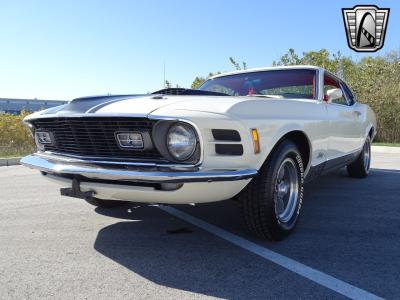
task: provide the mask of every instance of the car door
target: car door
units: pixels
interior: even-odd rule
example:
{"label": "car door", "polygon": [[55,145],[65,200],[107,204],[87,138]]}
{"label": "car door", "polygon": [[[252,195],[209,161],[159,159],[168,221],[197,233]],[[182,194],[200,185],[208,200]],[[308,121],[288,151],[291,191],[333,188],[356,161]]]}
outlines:
{"label": "car door", "polygon": [[[328,160],[342,157],[352,153],[359,149],[361,136],[360,135],[361,128],[360,127],[360,118],[361,112],[355,107],[354,102],[350,100],[340,80],[332,75],[325,73],[324,78],[324,99],[327,105],[328,117],[330,121],[330,128],[328,146],[328,152],[327,156]],[[340,89],[343,94],[341,98],[330,101],[328,101],[327,95],[327,91],[335,88]]]}
{"label": "car door", "polygon": [[354,129],[358,131],[355,133],[358,137],[358,142],[356,146],[356,150],[360,149],[363,147],[364,141],[364,136],[365,130],[364,126],[363,121],[365,118],[366,111],[365,109],[365,105],[358,103],[349,87],[342,81],[340,83],[343,92],[348,104],[351,108],[353,114],[355,118]]}

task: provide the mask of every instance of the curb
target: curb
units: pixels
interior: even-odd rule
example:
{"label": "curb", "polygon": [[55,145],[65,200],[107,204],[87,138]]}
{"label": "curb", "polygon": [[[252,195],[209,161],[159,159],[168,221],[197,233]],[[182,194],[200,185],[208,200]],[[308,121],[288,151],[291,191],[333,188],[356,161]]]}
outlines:
{"label": "curb", "polygon": [[20,159],[23,157],[14,157],[10,158],[0,158],[0,166],[8,166],[19,165],[20,163]]}
{"label": "curb", "polygon": [[387,153],[400,154],[400,147],[381,146],[376,146],[372,145],[371,147],[373,152],[380,153]]}

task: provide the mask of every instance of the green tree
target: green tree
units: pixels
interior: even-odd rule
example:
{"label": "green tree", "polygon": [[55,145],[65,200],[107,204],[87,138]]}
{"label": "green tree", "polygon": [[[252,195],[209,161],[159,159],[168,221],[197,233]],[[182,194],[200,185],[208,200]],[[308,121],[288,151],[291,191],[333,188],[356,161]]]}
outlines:
{"label": "green tree", "polygon": [[191,85],[191,88],[194,89],[198,89],[201,85],[206,79],[203,77],[196,76],[194,80]]}
{"label": "green tree", "polygon": [[216,73],[210,72],[207,77],[196,76],[196,77],[192,83],[191,86],[192,89],[197,89],[209,78],[215,75],[217,75],[221,73],[222,72],[214,72]]}
{"label": "green tree", "polygon": [[273,66],[282,66],[297,65],[301,64],[301,61],[299,57],[295,52],[296,51],[292,48],[290,48],[287,53],[282,56],[279,61],[273,61]]}
{"label": "green tree", "polygon": [[304,65],[306,64],[320,66],[334,73],[346,81],[354,92],[359,102],[367,103],[375,112],[378,120],[378,131],[377,140],[384,142],[400,142],[400,53],[396,51],[392,51],[384,56],[378,56],[374,57],[368,56],[363,58],[359,61],[355,61],[348,57],[344,56],[339,52],[331,55],[325,48],[318,51],[303,52],[302,56],[297,54],[294,49],[291,49],[278,60],[273,62],[274,66],[292,65]]}
{"label": "green tree", "polygon": [[[196,76],[191,85],[191,88],[194,89],[198,89],[203,83],[205,81],[209,78],[215,75],[217,75],[221,73],[220,71],[216,72],[210,72],[207,77],[200,76]],[[247,64],[246,62],[242,62],[242,66],[238,63],[236,61],[233,57],[229,57],[229,62],[233,65],[236,70],[246,70],[247,68]]]}
{"label": "green tree", "polygon": [[229,57],[229,60],[233,66],[234,66],[236,70],[246,70],[247,68],[247,64],[246,62],[242,62],[242,66],[237,62],[236,61],[233,57]]}

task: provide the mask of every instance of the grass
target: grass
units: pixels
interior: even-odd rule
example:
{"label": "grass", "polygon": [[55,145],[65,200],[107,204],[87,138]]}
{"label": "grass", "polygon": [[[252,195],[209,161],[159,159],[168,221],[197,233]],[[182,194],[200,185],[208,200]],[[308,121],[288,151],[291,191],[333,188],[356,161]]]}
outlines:
{"label": "grass", "polygon": [[34,151],[34,143],[31,135],[28,128],[24,125],[22,120],[28,113],[24,112],[20,115],[0,114],[0,157],[2,158],[19,157],[25,155]]}

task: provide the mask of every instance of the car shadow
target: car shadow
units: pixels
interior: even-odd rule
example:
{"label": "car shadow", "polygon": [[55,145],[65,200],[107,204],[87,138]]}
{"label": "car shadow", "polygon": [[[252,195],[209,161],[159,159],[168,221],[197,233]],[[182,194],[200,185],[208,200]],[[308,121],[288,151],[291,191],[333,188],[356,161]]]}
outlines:
{"label": "car shadow", "polygon": [[[306,185],[306,191],[301,220],[295,233],[288,239],[279,243],[264,242],[253,239],[242,229],[237,202],[225,201],[195,206],[181,206],[177,208],[234,233],[243,236],[284,255],[345,280],[363,285],[383,296],[400,295],[400,289],[389,282],[388,278],[397,278],[397,272],[400,267],[397,250],[400,246],[400,234],[398,230],[400,222],[400,171],[376,169],[372,169],[369,177],[365,180],[349,178],[344,170],[327,175]],[[298,277],[286,277],[295,275],[281,268],[167,214],[153,206],[132,203],[112,210],[96,208],[97,213],[124,221],[107,226],[99,231],[94,246],[98,252],[154,283],[168,287],[215,297],[234,299],[241,298],[280,298],[299,297],[310,284],[309,296],[319,289]],[[387,276],[379,277],[383,272]]]}
{"label": "car shadow", "polygon": [[[272,298],[293,298],[299,295],[296,286],[304,280],[279,267],[243,250],[167,214],[155,207],[144,205],[126,205],[118,209],[106,210],[97,208],[96,212],[110,217],[127,220],[105,227],[99,231],[94,246],[95,250],[153,283],[171,288],[209,296],[227,299],[245,299],[252,298],[265,299],[266,295]],[[306,292],[312,295],[321,291],[312,285],[305,288]],[[290,277],[290,284],[281,277],[285,275]],[[294,287],[288,288],[292,283]]]}

